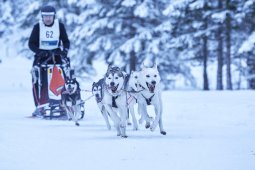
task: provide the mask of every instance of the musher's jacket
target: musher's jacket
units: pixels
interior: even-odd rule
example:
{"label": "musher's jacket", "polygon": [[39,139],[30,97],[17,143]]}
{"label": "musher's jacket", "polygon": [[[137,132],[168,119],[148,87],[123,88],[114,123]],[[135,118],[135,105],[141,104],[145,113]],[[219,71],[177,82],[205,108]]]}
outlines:
{"label": "musher's jacket", "polygon": [[[31,34],[29,40],[29,47],[35,54],[39,53],[41,49],[46,50],[51,50],[60,47],[60,43],[62,42],[64,50],[65,49],[69,49],[70,45],[70,42],[67,35],[66,30],[63,23],[58,22],[58,20],[55,20],[53,24],[49,26],[45,26],[41,21],[35,25],[34,26]],[[54,31],[55,30],[55,32],[56,33],[52,34]],[[47,41],[47,38],[49,38],[49,41]],[[53,40],[50,40],[50,38],[53,38]],[[40,29],[42,29],[41,33],[40,30]],[[55,25],[58,24],[60,25]],[[60,29],[58,30],[55,29]],[[59,37],[58,39],[56,38]],[[41,27],[40,25],[41,23]]]}

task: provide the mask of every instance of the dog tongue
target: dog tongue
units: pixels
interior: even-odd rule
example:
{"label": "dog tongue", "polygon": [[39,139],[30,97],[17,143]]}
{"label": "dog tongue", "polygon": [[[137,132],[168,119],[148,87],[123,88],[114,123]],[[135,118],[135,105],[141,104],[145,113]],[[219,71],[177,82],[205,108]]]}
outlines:
{"label": "dog tongue", "polygon": [[113,87],[111,88],[112,92],[114,92],[115,93],[117,89],[117,87]]}
{"label": "dog tongue", "polygon": [[150,91],[153,92],[154,92],[155,86],[150,84],[148,86]]}
{"label": "dog tongue", "polygon": [[118,85],[116,86],[111,86],[111,89],[114,94],[117,90],[118,88]]}
{"label": "dog tongue", "polygon": [[99,97],[96,98],[97,103],[101,102],[103,100]]}

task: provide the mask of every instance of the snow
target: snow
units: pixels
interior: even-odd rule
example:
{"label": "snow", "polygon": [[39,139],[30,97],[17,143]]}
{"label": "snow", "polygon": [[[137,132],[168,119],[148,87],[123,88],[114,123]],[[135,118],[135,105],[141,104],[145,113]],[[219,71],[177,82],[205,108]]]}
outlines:
{"label": "snow", "polygon": [[214,19],[214,20],[219,22],[222,23],[225,21],[226,17],[226,15],[228,11],[223,11],[216,13],[212,14],[212,19]]}
{"label": "snow", "polygon": [[134,0],[125,0],[120,4],[124,5],[122,6],[131,7],[135,5],[136,3],[136,1]]}
{"label": "snow", "polygon": [[136,8],[134,12],[134,15],[139,17],[144,18],[148,17],[149,13],[149,10],[147,6],[146,2],[144,2]]}
{"label": "snow", "polygon": [[204,0],[198,0],[190,4],[190,6],[189,6],[191,10],[195,10],[202,9],[204,6],[204,2],[205,4]]}
{"label": "snow", "polygon": [[[0,126],[0,169],[7,170],[23,169],[28,170],[60,170],[79,169],[100,170],[105,169],[118,170],[144,169],[149,170],[155,169],[166,170],[172,169],[177,170],[228,170],[251,170],[255,169],[255,98],[255,91],[163,91],[163,121],[167,136],[160,135],[158,128],[154,133],[146,129],[141,124],[138,131],[133,131],[131,126],[128,127],[127,133],[129,137],[125,139],[116,136],[116,130],[108,131],[94,100],[87,100],[85,104],[86,117],[80,122],[81,126],[77,127],[70,121],[53,120],[31,119],[26,117],[31,115],[34,108],[32,98],[30,73],[31,61],[19,57],[8,59],[4,59],[0,65],[1,86],[0,91],[1,95],[0,102],[1,113]],[[92,82],[85,82],[82,88],[89,88]],[[89,92],[82,93],[84,99],[91,95]],[[102,62],[99,69],[104,72]],[[149,107],[150,114],[153,115],[152,108]]]}
{"label": "snow", "polygon": [[255,30],[248,38],[247,40],[243,42],[243,43],[238,51],[238,53],[242,53],[246,52],[251,51],[254,46],[255,42]]}
{"label": "snow", "polygon": [[172,0],[172,1],[168,6],[163,12],[164,15],[169,16],[178,16],[180,15],[180,11],[176,10],[179,9],[184,8],[187,2],[188,4],[189,0]]}

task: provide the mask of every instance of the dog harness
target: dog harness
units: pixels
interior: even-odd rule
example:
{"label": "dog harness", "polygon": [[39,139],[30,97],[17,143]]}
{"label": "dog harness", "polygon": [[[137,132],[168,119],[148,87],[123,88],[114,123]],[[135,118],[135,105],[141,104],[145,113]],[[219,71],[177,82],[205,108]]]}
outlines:
{"label": "dog harness", "polygon": [[60,33],[59,22],[57,18],[56,20],[55,18],[54,23],[51,27],[45,26],[45,25],[40,19],[39,24],[39,28],[40,32],[39,39],[39,48],[45,50],[50,50],[58,48],[59,42]]}
{"label": "dog harness", "polygon": [[153,94],[150,98],[146,98],[143,94],[141,95],[145,98],[147,105],[151,105],[151,101],[155,94]]}
{"label": "dog harness", "polygon": [[112,107],[118,108],[116,102],[116,98],[117,100],[118,96],[112,96]]}

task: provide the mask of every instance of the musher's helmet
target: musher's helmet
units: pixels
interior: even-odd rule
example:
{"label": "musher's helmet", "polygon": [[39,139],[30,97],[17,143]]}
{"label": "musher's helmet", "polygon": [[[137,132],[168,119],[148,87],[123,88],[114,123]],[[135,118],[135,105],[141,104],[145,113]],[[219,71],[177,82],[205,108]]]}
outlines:
{"label": "musher's helmet", "polygon": [[54,7],[48,5],[41,8],[41,14],[42,16],[47,15],[47,16],[51,15],[55,17],[56,11]]}

